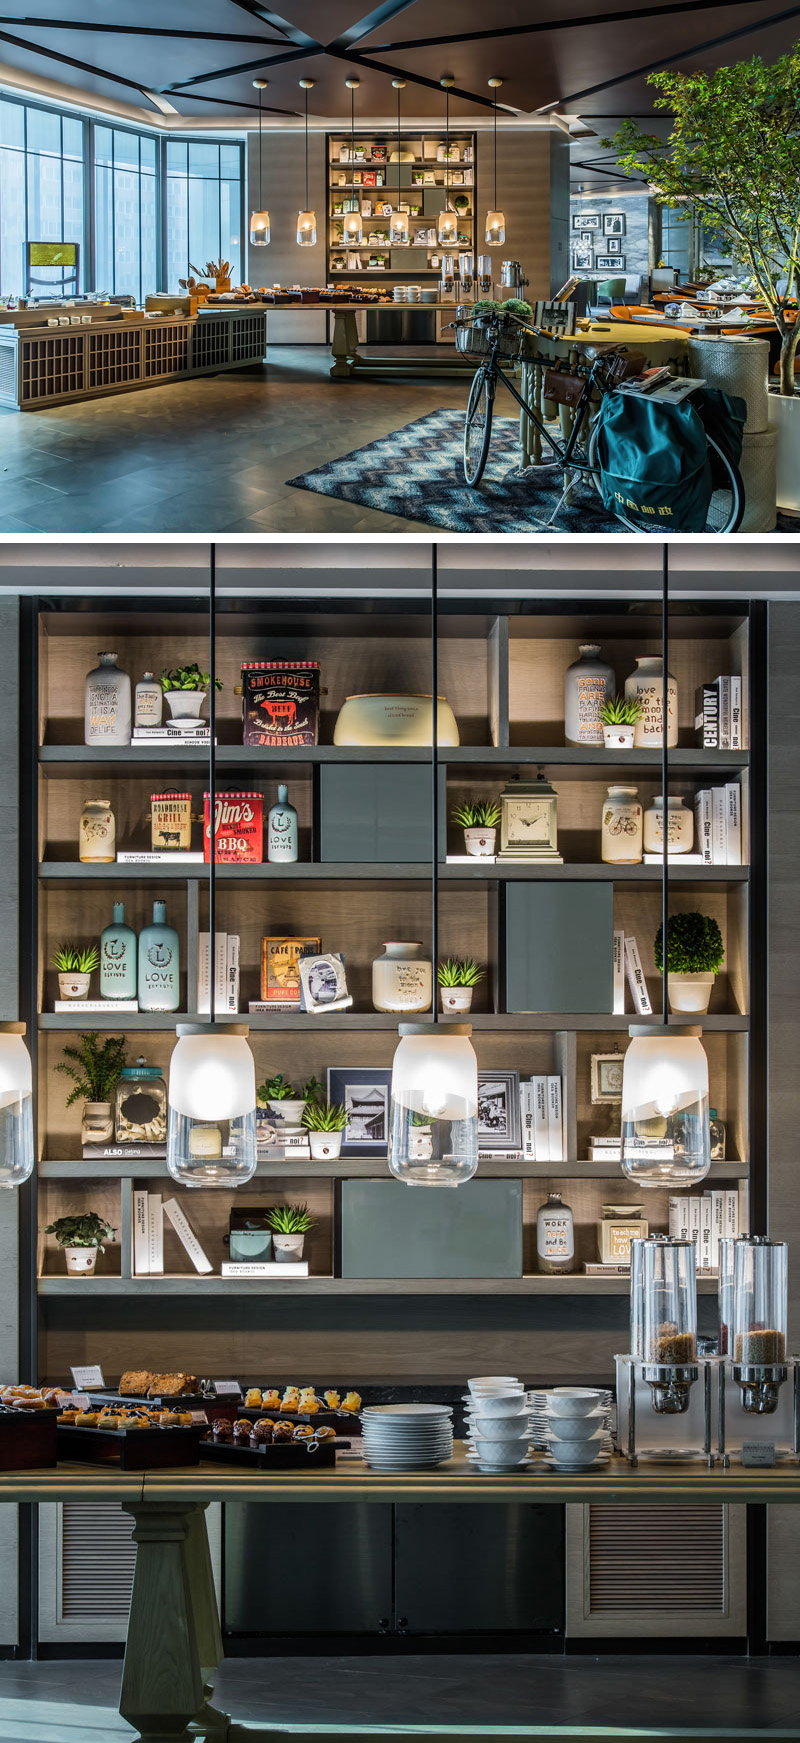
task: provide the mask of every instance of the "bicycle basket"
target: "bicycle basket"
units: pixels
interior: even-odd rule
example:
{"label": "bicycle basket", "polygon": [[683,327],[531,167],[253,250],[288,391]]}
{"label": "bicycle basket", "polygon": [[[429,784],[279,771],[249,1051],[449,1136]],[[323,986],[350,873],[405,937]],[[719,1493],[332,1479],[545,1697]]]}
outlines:
{"label": "bicycle basket", "polygon": [[520,323],[507,316],[500,315],[496,316],[487,315],[475,317],[463,323],[456,323],[456,347],[460,352],[477,356],[485,356],[491,354],[497,336],[497,354],[500,358],[517,360],[527,331]]}

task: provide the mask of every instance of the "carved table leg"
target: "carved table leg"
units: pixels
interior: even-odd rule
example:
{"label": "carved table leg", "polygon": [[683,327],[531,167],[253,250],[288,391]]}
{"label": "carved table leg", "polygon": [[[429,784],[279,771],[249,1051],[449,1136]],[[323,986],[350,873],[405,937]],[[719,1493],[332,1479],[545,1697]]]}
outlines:
{"label": "carved table leg", "polygon": [[123,1509],[133,1515],[137,1555],[120,1699],[120,1714],[137,1730],[141,1743],[188,1743],[189,1737],[225,1738],[230,1720],[206,1706],[206,1692],[223,1652],[202,1506],[191,1503],[131,1503]]}
{"label": "carved table leg", "polygon": [[349,379],[353,375],[358,346],[356,318],[354,311],[335,308],[334,313],[334,324],[332,344],[333,365],[330,371],[331,379]]}

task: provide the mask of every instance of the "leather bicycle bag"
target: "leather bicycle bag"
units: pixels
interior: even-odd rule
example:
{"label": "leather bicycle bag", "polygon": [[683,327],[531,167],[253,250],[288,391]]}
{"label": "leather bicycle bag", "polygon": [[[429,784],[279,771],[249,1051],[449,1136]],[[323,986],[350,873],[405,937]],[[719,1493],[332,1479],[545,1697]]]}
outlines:
{"label": "leather bicycle bag", "polygon": [[557,404],[575,407],[580,400],[586,385],[585,379],[566,371],[546,370],[544,377],[544,398]]}

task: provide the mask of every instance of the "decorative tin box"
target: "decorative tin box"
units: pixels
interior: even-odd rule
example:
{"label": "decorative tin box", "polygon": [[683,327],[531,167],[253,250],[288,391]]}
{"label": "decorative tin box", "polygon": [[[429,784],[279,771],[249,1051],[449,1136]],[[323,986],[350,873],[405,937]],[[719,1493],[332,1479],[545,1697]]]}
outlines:
{"label": "decorative tin box", "polygon": [[245,745],[269,747],[317,745],[318,740],[320,683],[320,665],[313,661],[276,661],[245,662],[241,667],[241,684],[243,699],[243,741]]}
{"label": "decorative tin box", "polygon": [[[215,797],[215,862],[263,863],[263,795],[255,792],[216,792]],[[207,791],[204,795],[204,860],[210,860],[210,795]]]}

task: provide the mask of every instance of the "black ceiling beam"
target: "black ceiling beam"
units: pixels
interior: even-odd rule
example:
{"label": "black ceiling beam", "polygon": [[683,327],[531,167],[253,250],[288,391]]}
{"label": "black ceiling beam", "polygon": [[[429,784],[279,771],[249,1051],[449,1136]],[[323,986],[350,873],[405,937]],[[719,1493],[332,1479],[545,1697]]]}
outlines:
{"label": "black ceiling beam", "polygon": [[443,47],[448,45],[486,40],[499,40],[537,34],[630,22],[649,17],[668,16],[752,4],[754,0],[679,0],[678,4],[650,5],[625,10],[535,21],[529,24],[466,32],[434,38],[406,40],[371,46],[371,53],[400,52],[410,49]]}
{"label": "black ceiling beam", "polygon": [[36,56],[42,57],[90,74],[95,77],[135,90],[140,94],[147,95],[147,88],[139,81],[133,80],[54,50],[18,37],[0,29],[0,40],[14,46],[19,47]]}
{"label": "black ceiling beam", "polygon": [[[337,58],[352,66],[379,72],[384,76],[402,78],[410,85],[416,85],[442,93],[440,80],[423,76],[396,66],[377,62],[355,50],[348,52],[337,50],[331,45],[325,52],[333,58]],[[453,85],[449,92],[450,97],[459,97],[471,103],[491,110],[495,107],[493,98],[472,92]]]}
{"label": "black ceiling beam", "polygon": [[[240,101],[232,99],[225,99],[205,94],[201,94],[199,99],[203,104],[207,103],[216,106],[224,106],[234,109],[238,112],[245,110],[250,110],[257,114],[259,110],[259,105],[249,101]],[[296,109],[281,109],[263,104],[263,113],[294,119],[298,119],[300,111]],[[173,94],[179,99],[181,95],[180,91]],[[191,114],[182,118],[192,119]]]}
{"label": "black ceiling beam", "polygon": [[51,19],[30,16],[0,15],[0,24],[33,29],[90,32],[94,34],[131,35],[184,40],[254,43],[262,42],[270,46],[280,46],[282,39],[278,37],[270,38],[230,32],[164,28],[160,27],[95,23],[83,21]]}
{"label": "black ceiling beam", "polygon": [[570,108],[576,103],[605,90],[617,86],[705,52],[767,29],[771,26],[785,21],[800,14],[800,4],[795,4],[766,18],[700,43],[694,43],[669,56],[661,56],[658,60],[617,75],[592,87],[558,98],[539,109],[540,114],[544,109]]}
{"label": "black ceiling beam", "polygon": [[[191,78],[160,87],[151,87],[164,95],[191,89],[199,85],[245,74],[257,73],[273,66],[308,58],[311,52],[307,48],[286,49],[282,54],[195,75]],[[318,53],[323,52],[318,46],[313,52]]]}
{"label": "black ceiling beam", "polygon": [[410,5],[414,4],[416,0],[383,0],[373,10],[346,30],[328,46],[331,51],[341,49],[346,50],[355,48],[357,44],[384,24],[408,9]]}
{"label": "black ceiling beam", "polygon": [[305,47],[312,51],[320,46],[313,38],[259,0],[229,0],[232,4],[263,24],[267,24],[277,32],[279,36],[296,47]]}
{"label": "black ceiling beam", "polygon": [[590,175],[605,175],[616,181],[625,181],[640,185],[646,185],[646,177],[633,177],[620,170],[609,169],[594,160],[575,160],[571,161],[570,170],[584,170]]}

